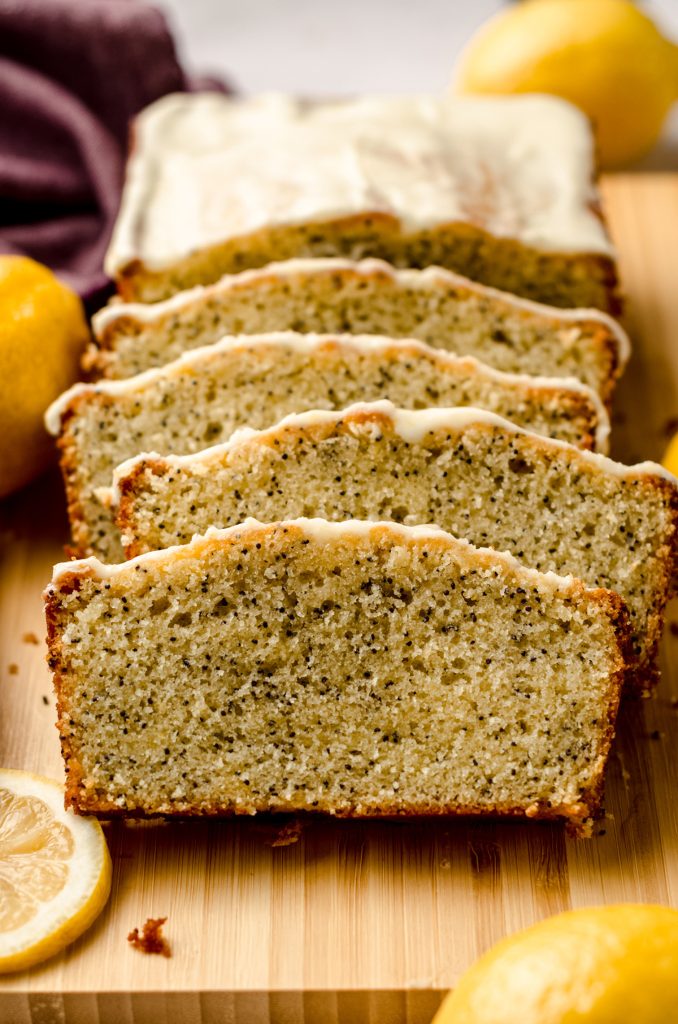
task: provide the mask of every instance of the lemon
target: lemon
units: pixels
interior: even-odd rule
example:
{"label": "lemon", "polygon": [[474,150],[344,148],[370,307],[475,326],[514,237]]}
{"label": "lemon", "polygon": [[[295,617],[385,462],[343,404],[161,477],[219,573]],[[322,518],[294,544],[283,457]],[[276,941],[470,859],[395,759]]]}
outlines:
{"label": "lemon", "polygon": [[59,282],[49,269],[27,258],[15,256],[0,256],[0,435],[2,442],[0,457],[0,498],[24,485],[45,468],[53,454],[53,444],[44,429],[43,415],[48,405],[79,376],[79,357],[88,336],[88,330],[79,298],[69,289]]}
{"label": "lemon", "polygon": [[0,768],[0,973],[24,969],[57,953],[89,927],[105,905],[110,890],[111,860],[101,827],[96,820],[77,816],[64,808],[63,787],[54,781],[26,772]]}
{"label": "lemon", "polygon": [[662,36],[655,25],[631,0],[525,0],[491,19],[471,41],[462,56],[455,87],[461,92],[497,94],[535,92],[555,94],[579,106],[594,121],[601,164],[605,167],[616,167],[643,156],[657,140],[668,111],[678,96],[678,48]]}
{"label": "lemon", "polygon": [[434,1024],[628,1024],[666,1024],[677,1019],[678,1007],[678,911],[659,906],[631,904],[577,910],[552,917],[499,943],[471,967],[437,1013]]}
{"label": "lemon", "polygon": [[662,466],[675,476],[678,476],[678,433],[675,433],[667,446],[662,459]]}

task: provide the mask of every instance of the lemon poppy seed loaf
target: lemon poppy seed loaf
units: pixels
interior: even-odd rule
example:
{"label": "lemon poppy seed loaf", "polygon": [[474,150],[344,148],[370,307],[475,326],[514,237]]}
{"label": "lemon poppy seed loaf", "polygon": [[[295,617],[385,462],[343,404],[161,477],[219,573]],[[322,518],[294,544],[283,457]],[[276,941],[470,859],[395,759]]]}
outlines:
{"label": "lemon poppy seed loaf", "polygon": [[149,305],[115,302],[94,316],[95,344],[88,353],[87,368],[110,378],[123,378],[171,361],[186,350],[218,341],[224,335],[251,334],[290,329],[301,332],[343,332],[417,339],[459,355],[471,355],[500,370],[546,376],[573,376],[595,388],[608,403],[615,383],[629,355],[629,340],[614,319],[596,310],[560,310],[496,291],[438,267],[398,270],[379,260],[316,259],[294,260],[225,277],[218,283],[178,294],[167,301]]}
{"label": "lemon poppy seed loaf", "polygon": [[637,669],[634,682],[642,690],[652,685],[665,605],[675,586],[678,551],[678,481],[653,462],[627,468],[604,457],[529,433],[492,414],[471,408],[403,411],[386,402],[356,405],[341,412],[313,412],[291,416],[267,431],[238,433],[227,443],[191,456],[138,457],[118,468],[113,502],[128,556],[184,542],[212,525],[226,527],[252,516],[265,522],[311,515],[337,521],[349,518],[399,521],[409,525],[432,523],[475,544],[509,551],[533,568],[573,574],[591,585],[618,591],[629,609]]}
{"label": "lemon poppy seed loaf", "polygon": [[402,267],[446,266],[482,283],[557,306],[603,309],[615,315],[620,307],[614,251],[604,225],[595,183],[594,143],[589,121],[572,105],[555,97],[367,96],[353,100],[312,104],[281,95],[234,98],[207,93],[167,96],[143,111],[134,124],[134,139],[119,216],[106,259],[106,268],[124,298],[154,303],[190,286],[217,281],[222,275],[295,257],[324,256],[379,257]]}
{"label": "lemon poppy seed loaf", "polygon": [[588,446],[604,444],[608,419],[596,393],[577,382],[506,375],[486,367],[471,358],[457,358],[416,341],[284,334],[231,339],[193,351],[171,364],[122,381],[77,385],[52,406],[47,415],[48,429],[58,435],[75,553],[96,553],[109,562],[122,558],[122,550],[111,514],[98,497],[98,489],[110,487],[114,468],[127,458],[145,450],[187,453],[228,438],[238,426],[266,427],[291,412],[314,408],[341,408],[363,397],[375,399],[386,397],[405,407],[468,404],[487,408],[534,429]]}
{"label": "lemon poppy seed loaf", "polygon": [[94,559],[57,565],[46,599],[50,660],[55,679],[62,749],[67,769],[66,801],[81,812],[102,815],[213,815],[267,811],[317,811],[341,815],[492,814],[565,819],[580,830],[597,811],[625,665],[626,623],[622,600],[610,591],[586,589],[581,582],[526,569],[508,555],[481,550],[430,527],[300,520],[266,526],[253,521],[109,568]]}

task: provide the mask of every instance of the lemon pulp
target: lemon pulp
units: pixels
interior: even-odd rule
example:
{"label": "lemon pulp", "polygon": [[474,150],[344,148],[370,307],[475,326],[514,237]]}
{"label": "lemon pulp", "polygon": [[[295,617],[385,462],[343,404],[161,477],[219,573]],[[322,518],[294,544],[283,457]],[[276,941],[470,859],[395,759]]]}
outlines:
{"label": "lemon pulp", "polygon": [[25,772],[0,770],[0,973],[22,969],[53,955],[78,936],[89,926],[104,906],[110,889],[111,869],[110,858],[100,825],[92,819],[78,817],[63,808],[63,788],[57,783]]}

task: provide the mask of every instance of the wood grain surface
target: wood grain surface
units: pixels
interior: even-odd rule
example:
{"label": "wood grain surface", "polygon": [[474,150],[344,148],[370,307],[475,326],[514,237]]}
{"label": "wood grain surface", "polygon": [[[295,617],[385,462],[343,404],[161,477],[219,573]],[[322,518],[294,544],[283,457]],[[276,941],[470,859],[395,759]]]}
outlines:
{"label": "wood grain surface", "polygon": [[[663,680],[655,700],[625,706],[609,769],[605,817],[592,841],[568,840],[558,825],[449,821],[403,823],[308,821],[293,845],[274,845],[282,823],[268,819],[165,825],[112,825],[105,827],[115,866],[109,905],[92,930],[61,955],[33,971],[0,979],[1,1024],[258,1024],[361,1024],[427,1024],[445,991],[480,952],[501,937],[550,914],[572,907],[626,900],[678,905],[678,640],[667,631],[662,658]],[[603,184],[608,215],[619,250],[636,350],[617,398],[613,435],[614,455],[627,461],[661,457],[669,422],[678,412],[678,290],[674,253],[678,218],[678,175],[611,176]],[[0,599],[0,763],[61,777],[51,682],[44,659],[41,593],[67,534],[61,489],[55,474],[2,507]],[[172,958],[142,955],[129,947],[125,935],[149,916],[166,916]],[[38,646],[25,637],[33,631],[41,639]]]}

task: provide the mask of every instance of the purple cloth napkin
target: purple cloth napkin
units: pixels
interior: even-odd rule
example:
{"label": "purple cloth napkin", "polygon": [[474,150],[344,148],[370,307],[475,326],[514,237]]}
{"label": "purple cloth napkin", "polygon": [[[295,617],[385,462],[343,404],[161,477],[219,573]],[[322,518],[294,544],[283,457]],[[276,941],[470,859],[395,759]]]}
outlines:
{"label": "purple cloth napkin", "polygon": [[102,301],[110,284],[101,267],[117,210],[122,184],[129,121],[139,110],[166,93],[194,88],[224,89],[217,81],[189,82],[178,64],[173,41],[162,13],[136,0],[0,0],[0,252],[26,254],[52,267],[63,281],[78,291],[91,309]]}

